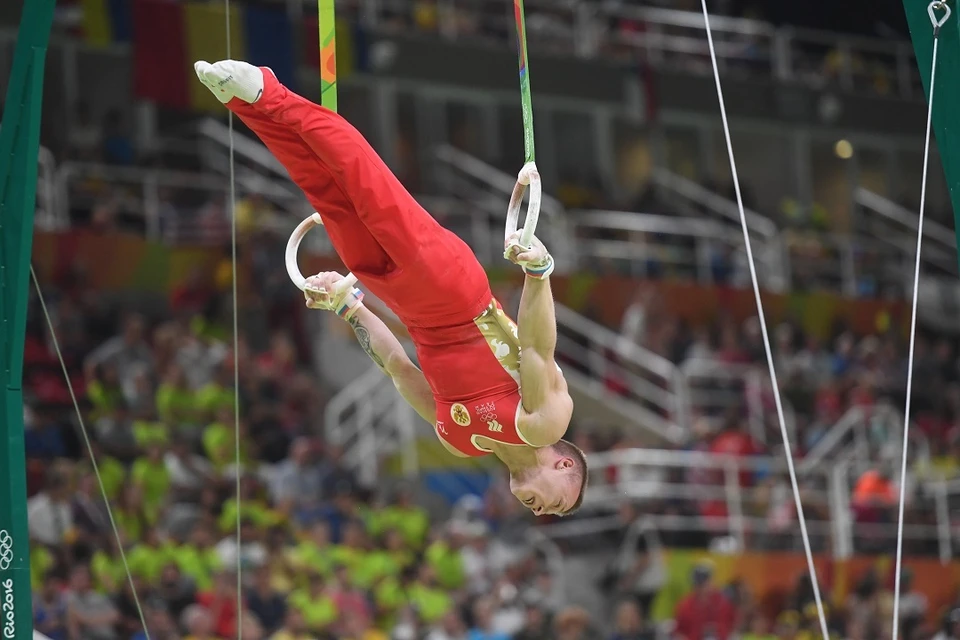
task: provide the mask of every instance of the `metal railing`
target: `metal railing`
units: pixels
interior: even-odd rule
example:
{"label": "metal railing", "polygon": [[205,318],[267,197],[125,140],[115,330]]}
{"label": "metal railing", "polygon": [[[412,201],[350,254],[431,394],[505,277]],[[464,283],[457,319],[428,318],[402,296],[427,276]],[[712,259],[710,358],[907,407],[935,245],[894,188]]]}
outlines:
{"label": "metal railing", "polygon": [[[845,91],[887,94],[907,98],[923,95],[910,41],[875,37],[862,37],[827,31],[782,27],[758,20],[711,15],[711,26],[721,71],[800,83],[819,89],[830,83]],[[584,0],[528,0],[526,4],[528,37],[537,50],[575,55],[584,58],[617,58],[644,61],[656,67],[673,68],[710,75],[710,68],[703,16],[698,12],[653,8],[619,2]],[[407,0],[360,0],[360,14],[365,26],[390,30],[408,29],[412,23],[423,31],[432,31],[447,39],[483,39],[512,43],[515,37],[512,7],[496,0],[435,0],[433,19],[418,20]]]}
{"label": "metal railing", "polygon": [[561,304],[556,304],[556,315],[558,328],[557,357],[567,372],[586,376],[592,394],[602,399],[629,403],[633,412],[640,417],[644,426],[666,440],[679,443],[685,440],[689,427],[689,401],[686,384],[678,367],[665,358],[624,339],[618,334],[590,320]]}
{"label": "metal railing", "polygon": [[379,470],[385,456],[400,452],[404,475],[415,475],[419,468],[418,455],[416,446],[418,418],[396,390],[390,378],[375,366],[352,383],[346,386],[331,399],[325,408],[324,421],[327,440],[332,444],[342,448],[344,462],[357,470],[360,481],[366,486],[374,487],[378,479]]}
{"label": "metal railing", "polygon": [[483,265],[503,264],[504,220],[505,211],[498,201],[485,200],[479,203],[455,196],[417,196],[419,203],[446,228],[453,232],[468,244]]}
{"label": "metal railing", "polygon": [[[854,191],[855,202],[863,211],[859,232],[869,234],[878,243],[887,245],[899,252],[910,266],[909,273],[913,271],[912,267],[916,249],[916,236],[919,224],[919,217],[917,213],[906,208],[861,186]],[[934,275],[956,275],[958,267],[956,256],[956,236],[953,230],[927,217],[924,222],[924,244],[921,256],[924,270]]]}
{"label": "metal railing", "polygon": [[[849,409],[840,419],[804,457],[797,467],[799,473],[803,474],[819,467],[839,461],[864,463],[871,460],[892,459],[899,455],[904,423],[902,412],[887,404],[881,404],[867,409],[855,406]],[[911,428],[910,452],[917,460],[928,461],[930,457],[929,443],[919,429]]]}
{"label": "metal railing", "polygon": [[[639,504],[650,522],[664,536],[680,533],[701,535],[705,545],[722,538],[733,541],[726,549],[800,550],[800,540],[785,462],[780,457],[739,457],[698,452],[644,449],[630,449],[588,454],[591,482],[584,502],[595,515],[543,526],[543,532],[554,538],[589,536],[623,527],[620,519],[605,514],[626,500]],[[869,464],[844,463],[816,465],[801,479],[801,492],[813,550],[842,559],[856,553],[887,552],[892,548],[896,534],[894,504],[879,510],[879,519],[855,499],[852,489]],[[919,483],[908,493],[909,507],[904,532],[905,547],[914,554],[931,553],[946,561],[951,558],[953,543],[950,522],[951,509],[960,497],[960,483],[936,482]]]}
{"label": "metal railing", "polygon": [[64,215],[66,211],[58,205],[56,180],[57,176],[57,166],[53,153],[45,147],[40,147],[38,157],[38,167],[36,201],[35,224],[38,228],[45,230],[55,230],[69,228],[69,217]]}
{"label": "metal railing", "polygon": [[[653,276],[660,270],[709,285],[716,283],[718,274],[731,284],[745,286],[747,271],[741,233],[731,218],[739,216],[734,203],[694,183],[660,171],[657,180],[667,201],[690,216],[713,214],[712,218],[655,215],[610,211],[565,211],[553,197],[544,196],[546,216],[539,232],[566,269],[596,267],[598,259],[613,263],[621,272],[638,277]],[[72,208],[88,208],[110,202],[118,205],[127,219],[138,220],[147,238],[170,243],[216,243],[227,233],[227,181],[225,175],[71,162],[58,167],[41,154],[38,184],[38,224],[45,228],[67,228]],[[850,296],[873,295],[879,291],[909,292],[914,247],[908,232],[876,231],[873,237],[818,234],[790,230],[780,234],[768,219],[753,214],[755,252],[761,284],[768,290],[782,290],[784,279],[796,288],[836,290]],[[466,239],[484,264],[495,264],[500,260],[507,189],[513,179],[457,149],[440,149],[449,196],[421,196],[422,204],[451,229]],[[264,147],[237,134],[237,156],[247,161],[236,168],[239,196],[256,193],[266,200],[276,215],[256,222],[283,232],[310,211],[309,205]],[[930,239],[923,253],[927,273],[947,274],[956,273],[952,232],[934,222],[925,234]],[[860,189],[859,200],[878,214],[871,217],[907,228],[916,218],[892,203]],[[203,124],[205,157],[225,159],[220,123]],[[310,234],[306,240],[308,249],[327,255],[333,250],[325,234]],[[205,211],[205,215],[185,215],[183,211]],[[811,241],[818,249],[810,254]]]}
{"label": "metal railing", "polygon": [[230,173],[229,151],[232,142],[234,154],[234,167],[236,182],[241,189],[249,193],[258,193],[279,207],[303,217],[312,213],[312,209],[300,189],[296,187],[282,163],[257,139],[235,132],[231,140],[231,130],[220,121],[208,117],[197,125],[198,143],[198,154],[204,166],[226,177]]}
{"label": "metal railing", "polygon": [[795,288],[806,290],[816,289],[837,291],[848,297],[873,297],[905,294],[912,286],[913,254],[907,252],[908,242],[894,243],[863,235],[851,235],[788,229],[783,231],[782,235],[792,277],[791,282]]}
{"label": "metal railing", "polygon": [[[695,218],[615,211],[578,211],[570,211],[569,224],[578,248],[579,268],[594,269],[599,261],[611,262],[618,272],[636,277],[651,277],[662,272],[708,285],[717,284],[718,277],[733,280],[742,279],[735,273],[719,273],[717,261],[743,251],[743,234],[731,226],[712,219]],[[770,274],[776,274],[782,263],[779,257],[770,265],[770,254],[764,254],[759,271],[762,285],[768,287],[778,282]]]}
{"label": "metal railing", "polygon": [[567,591],[567,580],[563,553],[555,541],[537,528],[530,527],[525,530],[524,534],[531,549],[535,549],[543,554],[546,566],[554,580],[553,591],[562,597],[566,597]]}
{"label": "metal railing", "polygon": [[[745,408],[749,429],[754,439],[765,444],[771,441],[767,433],[777,425],[775,412],[771,404],[772,385],[765,364],[755,365],[734,364],[712,360],[690,359],[683,363],[680,369],[688,391],[691,415],[709,419],[718,428],[731,409]],[[795,413],[788,399],[781,399],[788,433],[795,441],[796,427]]]}
{"label": "metal railing", "polygon": [[[449,145],[439,145],[434,153],[438,164],[441,187],[448,196],[469,202],[471,206],[499,218],[505,224],[508,201],[516,183],[516,176],[510,176],[470,154]],[[541,216],[536,234],[551,248],[557,262],[557,270],[563,272],[576,264],[575,246],[571,241],[565,208],[556,198],[544,192],[542,197]],[[500,239],[494,246],[500,251],[503,243],[501,230]]]}
{"label": "metal railing", "polygon": [[[56,188],[59,207],[67,213],[75,209],[94,209],[99,206],[111,206],[121,215],[140,221],[147,239],[176,243],[220,243],[229,237],[228,194],[224,180],[219,176],[155,169],[123,167],[93,163],[67,162],[59,167],[56,177]],[[196,215],[206,207],[209,214]],[[178,205],[171,204],[175,192]],[[184,209],[192,211],[194,215],[184,215]]]}
{"label": "metal railing", "polygon": [[[422,29],[436,32],[446,39],[473,38],[501,41],[515,39],[513,5],[483,0],[436,0],[430,4],[423,3],[417,8],[425,15],[432,13],[429,18],[417,20],[414,11],[414,6],[407,0],[363,0],[359,3],[361,20],[368,27],[391,29],[407,28],[412,21]],[[531,0],[525,3],[527,38],[541,50],[574,53],[583,57],[593,57],[598,50],[598,39],[601,35],[597,3],[574,0]]]}
{"label": "metal railing", "polygon": [[[695,182],[663,169],[655,169],[651,180],[662,200],[682,214],[695,217],[709,216],[719,221],[725,221],[734,229],[742,229],[738,205]],[[789,262],[779,230],[773,221],[750,209],[744,209],[756,262],[763,267],[762,274],[766,287],[774,291],[781,291],[787,288],[790,279]],[[735,255],[737,259],[744,261],[738,270],[746,273],[744,253],[739,251]]]}
{"label": "metal railing", "polygon": [[[831,82],[847,92],[862,91],[889,93],[908,98],[919,94],[919,79],[910,42],[857,36],[832,32],[788,27],[780,28],[763,21],[712,15],[711,24],[721,70],[802,83],[819,88]],[[612,29],[606,36],[605,41],[615,44],[634,55],[640,55],[651,64],[710,72],[703,17],[700,13],[606,2],[604,14],[610,19],[628,21],[633,28]],[[609,46],[602,51],[609,54]]]}

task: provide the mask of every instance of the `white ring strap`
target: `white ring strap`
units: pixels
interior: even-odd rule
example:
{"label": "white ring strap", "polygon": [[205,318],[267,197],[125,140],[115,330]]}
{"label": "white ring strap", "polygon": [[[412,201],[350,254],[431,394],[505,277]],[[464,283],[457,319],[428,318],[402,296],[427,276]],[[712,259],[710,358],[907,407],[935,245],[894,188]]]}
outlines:
{"label": "white ring strap", "polygon": [[[302,291],[307,290],[306,279],[302,274],[298,265],[298,253],[301,242],[310,230],[323,224],[321,216],[315,212],[299,224],[292,233],[287,243],[285,253],[285,262],[288,275],[295,286]],[[337,294],[356,285],[357,279],[354,274],[350,273],[338,284]]]}
{"label": "white ring strap", "polygon": [[530,248],[535,233],[540,213],[542,197],[542,187],[540,175],[534,162],[530,162],[525,165],[519,173],[517,183],[513,191],[509,202],[505,234],[505,243],[518,228],[520,208],[528,185],[530,186],[530,197],[525,220],[519,244],[524,248]]}

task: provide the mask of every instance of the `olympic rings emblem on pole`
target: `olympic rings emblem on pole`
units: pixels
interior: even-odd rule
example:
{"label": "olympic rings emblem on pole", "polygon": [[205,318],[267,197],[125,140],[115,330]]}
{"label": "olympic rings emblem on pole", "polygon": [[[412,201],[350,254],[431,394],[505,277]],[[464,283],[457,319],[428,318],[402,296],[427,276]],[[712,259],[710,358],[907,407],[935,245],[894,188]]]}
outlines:
{"label": "olympic rings emblem on pole", "polygon": [[0,529],[0,571],[6,570],[10,567],[14,557],[13,538],[9,532],[4,529]]}

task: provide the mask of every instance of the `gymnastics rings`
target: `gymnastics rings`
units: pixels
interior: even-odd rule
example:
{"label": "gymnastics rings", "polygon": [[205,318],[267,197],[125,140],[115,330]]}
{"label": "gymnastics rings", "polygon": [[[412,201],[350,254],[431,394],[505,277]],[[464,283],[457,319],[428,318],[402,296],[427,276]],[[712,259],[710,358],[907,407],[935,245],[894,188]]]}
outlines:
{"label": "gymnastics rings", "polygon": [[[308,232],[315,227],[324,226],[321,216],[315,212],[300,223],[295,229],[288,240],[285,252],[286,269],[289,277],[295,286],[303,292],[310,289],[306,284],[306,279],[302,274],[298,265],[298,254],[300,245]],[[348,273],[344,279],[337,284],[337,290],[333,293],[335,298],[339,293],[355,286],[358,280],[354,274]]]}

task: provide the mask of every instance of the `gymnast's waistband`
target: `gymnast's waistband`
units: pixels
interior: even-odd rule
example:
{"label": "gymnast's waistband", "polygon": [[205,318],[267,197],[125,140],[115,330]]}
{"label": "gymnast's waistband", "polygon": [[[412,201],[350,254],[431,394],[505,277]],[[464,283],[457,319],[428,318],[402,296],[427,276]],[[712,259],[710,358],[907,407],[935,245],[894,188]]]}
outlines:
{"label": "gymnast's waistband", "polygon": [[469,304],[457,305],[451,302],[451,308],[448,313],[440,313],[423,316],[419,315],[407,318],[401,317],[411,336],[416,341],[425,344],[436,344],[443,341],[439,335],[456,335],[459,330],[466,329],[472,331],[469,335],[473,335],[476,330],[474,320],[481,315],[493,299],[493,295],[488,286],[487,288]]}

